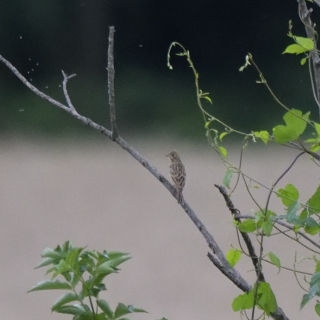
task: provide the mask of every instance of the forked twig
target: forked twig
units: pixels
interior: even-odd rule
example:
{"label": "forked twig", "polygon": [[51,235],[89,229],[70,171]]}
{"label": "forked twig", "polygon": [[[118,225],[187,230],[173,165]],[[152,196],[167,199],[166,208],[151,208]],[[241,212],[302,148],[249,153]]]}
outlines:
{"label": "forked twig", "polygon": [[69,76],[68,77],[62,69],[63,79],[64,77],[63,84],[63,89],[64,95],[66,99],[68,105],[70,109],[71,109],[76,112],[76,111],[72,103],[69,95],[67,89],[67,84],[68,80],[76,76],[76,74],[73,74]]}

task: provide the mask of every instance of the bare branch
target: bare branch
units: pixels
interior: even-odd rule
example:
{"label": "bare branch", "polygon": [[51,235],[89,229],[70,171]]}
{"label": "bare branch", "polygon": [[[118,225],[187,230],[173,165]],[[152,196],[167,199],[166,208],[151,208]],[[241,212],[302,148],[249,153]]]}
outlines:
{"label": "bare branch", "polygon": [[43,99],[46,100],[56,106],[72,114],[72,110],[66,106],[55,100],[49,96],[39,90],[35,87],[29,82],[27,80],[11,63],[2,56],[0,54],[0,60],[22,81],[24,85],[28,87],[30,90]]}
{"label": "bare branch", "polygon": [[[310,17],[311,13],[312,13],[312,9],[308,9],[305,0],[297,0],[298,4],[298,13],[299,11],[300,18],[303,23],[304,24],[307,36],[312,40],[314,44],[314,48],[310,53],[312,61],[313,73],[314,80],[316,89],[316,100],[317,104],[319,102],[320,94],[320,60],[317,48],[316,41],[316,33],[314,29],[314,25]],[[319,109],[319,118],[320,116],[320,107]]]}
{"label": "bare branch", "polygon": [[243,291],[245,292],[249,292],[252,288],[251,286],[246,283],[243,282],[242,279],[240,279],[236,277],[234,277],[234,274],[230,272],[230,268],[227,268],[222,265],[211,253],[208,253],[207,255],[211,262],[228,278],[239,288]]}
{"label": "bare branch", "polygon": [[[213,254],[208,253],[208,256],[211,262],[228,278],[239,288],[243,291],[245,292],[249,292],[252,288],[251,286],[244,286],[244,285],[240,279],[234,278],[232,274],[229,273],[230,270],[228,268],[224,268],[215,257],[211,255]],[[289,320],[289,318],[288,318],[280,307],[277,307],[276,311],[272,313],[271,314],[272,318],[276,319],[277,320]]]}
{"label": "bare branch", "polygon": [[[255,252],[255,249],[249,236],[247,233],[240,232],[241,235],[247,247],[249,254],[250,257],[254,266],[256,274],[259,275],[259,281],[261,281],[265,282],[265,278],[263,273],[261,271],[259,274],[259,261],[258,257]],[[215,186],[220,192],[223,196],[225,200],[226,204],[228,208],[232,214],[235,220],[241,223],[240,212],[239,210],[235,208],[231,200],[224,187],[215,184]]]}
{"label": "bare branch", "polygon": [[109,33],[108,60],[108,68],[107,66],[108,74],[108,94],[109,98],[110,116],[111,125],[112,137],[113,142],[118,135],[116,119],[115,102],[114,78],[115,77],[114,60],[114,34],[115,30],[114,26],[110,26],[109,29]]}
{"label": "bare branch", "polygon": [[76,111],[72,103],[67,90],[67,84],[68,80],[76,76],[76,74],[73,74],[69,76],[68,77],[62,69],[63,79],[64,77],[63,84],[63,89],[64,95],[66,99],[68,105],[70,109],[71,109],[76,112]]}

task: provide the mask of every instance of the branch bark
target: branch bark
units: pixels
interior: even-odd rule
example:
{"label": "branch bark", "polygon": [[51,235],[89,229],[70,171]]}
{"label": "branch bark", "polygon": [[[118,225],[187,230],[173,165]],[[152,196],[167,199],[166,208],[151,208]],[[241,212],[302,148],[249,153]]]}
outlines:
{"label": "branch bark", "polygon": [[[316,41],[316,34],[314,29],[314,25],[310,17],[313,10],[308,8],[306,4],[305,0],[297,0],[298,4],[298,10],[301,20],[304,24],[307,36],[313,41],[314,45],[314,50],[312,50],[310,54],[311,56],[313,73],[312,86],[313,88],[313,80],[315,84],[315,98],[319,108],[319,119],[320,117],[320,108],[319,104],[320,94],[320,60],[317,48]],[[312,78],[312,73],[311,76]]]}
{"label": "branch bark", "polygon": [[109,36],[108,57],[108,68],[107,66],[108,74],[108,95],[109,99],[110,115],[111,126],[112,136],[112,140],[115,141],[115,139],[118,135],[116,119],[115,102],[115,98],[114,79],[115,75],[114,62],[114,34],[115,30],[114,26],[110,26],[109,29]]}
{"label": "branch bark", "polygon": [[[241,235],[245,243],[248,250],[249,255],[252,261],[254,268],[259,280],[264,282],[266,281],[264,275],[261,270],[259,272],[259,259],[255,252],[255,249],[249,236],[247,233],[240,232]],[[235,208],[231,200],[224,187],[215,184],[215,187],[218,188],[218,189],[225,199],[226,205],[232,214],[234,218],[237,222],[241,223],[240,212],[239,210]]]}

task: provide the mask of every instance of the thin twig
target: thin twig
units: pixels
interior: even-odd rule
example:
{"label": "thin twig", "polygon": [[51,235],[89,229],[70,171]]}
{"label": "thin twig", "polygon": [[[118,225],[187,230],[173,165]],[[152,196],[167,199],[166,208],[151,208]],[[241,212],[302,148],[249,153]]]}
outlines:
{"label": "thin twig", "polygon": [[108,68],[107,66],[108,74],[108,95],[109,99],[110,115],[111,126],[112,136],[112,140],[115,141],[115,139],[118,135],[116,119],[115,102],[115,97],[114,80],[115,76],[114,61],[114,34],[115,30],[114,26],[110,26],[109,29],[109,33],[108,60]]}
{"label": "thin twig", "polygon": [[289,171],[293,166],[298,159],[298,158],[304,154],[305,154],[305,151],[303,151],[296,156],[294,160],[290,165],[280,176],[272,186],[270,190],[268,195],[265,209],[265,213],[267,213],[268,208],[271,196],[275,187],[279,182]]}
{"label": "thin twig", "polygon": [[68,77],[62,69],[63,79],[64,77],[63,84],[63,89],[64,95],[66,99],[68,105],[70,109],[71,109],[76,112],[76,111],[72,103],[69,95],[67,89],[67,84],[68,80],[76,76],[76,74],[73,74],[69,76]]}
{"label": "thin twig", "polygon": [[[320,249],[320,245],[314,241],[302,232],[298,230],[298,231],[292,226],[278,219],[274,222],[290,230],[296,232],[294,233],[298,234],[316,247]],[[242,215],[238,217],[241,219],[254,219],[254,216],[248,215]],[[308,248],[312,251],[316,251],[310,248]]]}

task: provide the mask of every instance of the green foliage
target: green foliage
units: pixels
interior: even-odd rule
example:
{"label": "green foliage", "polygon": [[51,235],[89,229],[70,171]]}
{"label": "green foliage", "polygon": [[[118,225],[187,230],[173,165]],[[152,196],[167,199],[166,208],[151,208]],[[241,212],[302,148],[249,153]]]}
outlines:
{"label": "green foliage", "polygon": [[299,192],[295,186],[291,184],[287,184],[289,185],[286,185],[285,189],[279,189],[277,195],[280,199],[281,198],[283,204],[288,207],[298,201],[299,197]]}
{"label": "green foliage", "polygon": [[268,255],[271,262],[273,264],[279,268],[279,273],[281,269],[281,264],[280,260],[273,252],[269,252]]}
{"label": "green foliage", "polygon": [[300,308],[303,308],[312,298],[316,296],[320,296],[320,272],[316,272],[312,277],[310,282],[310,286],[309,291],[307,294],[303,295],[302,302],[301,300]]}
{"label": "green foliage", "polygon": [[228,188],[230,188],[230,182],[232,178],[233,172],[230,170],[228,170],[225,174],[223,180],[223,184]]}
{"label": "green foliage", "polygon": [[273,224],[276,217],[275,213],[269,210],[265,211],[260,210],[256,213],[255,214],[255,218],[253,219],[249,219],[242,221],[239,225],[238,223],[238,227],[240,231],[245,233],[249,233],[260,230],[262,231],[264,235],[269,236],[271,235],[273,227]]}
{"label": "green foliage", "polygon": [[261,131],[259,132],[254,132],[254,136],[261,139],[267,146],[267,144],[270,138],[269,137],[269,133],[266,131]]}
{"label": "green foliage", "polygon": [[291,21],[289,21],[289,29],[288,36],[290,37],[294,40],[295,44],[292,44],[287,47],[283,53],[284,54],[294,54],[298,55],[303,53],[307,55],[301,60],[301,65],[304,65],[307,59],[309,58],[307,54],[311,51],[314,50],[314,43],[311,38],[305,37],[301,37],[293,35],[292,30],[293,26]]}
{"label": "green foliage", "polygon": [[269,283],[263,282],[258,283],[258,291],[254,288],[247,293],[240,295],[233,300],[232,307],[234,311],[239,311],[253,308],[254,305],[257,305],[259,309],[263,310],[268,316],[277,309],[277,304],[276,299],[272,290]]}
{"label": "green foliage", "polygon": [[307,207],[302,211],[301,216],[304,217],[308,216],[313,214],[320,213],[320,183],[317,189],[310,199],[307,202]]}
{"label": "green foliage", "polygon": [[247,219],[240,223],[238,227],[241,232],[247,233],[251,232],[256,231],[257,227],[256,221],[253,219]]}
{"label": "green foliage", "polygon": [[238,249],[236,249],[230,248],[226,255],[227,260],[233,268],[240,259],[242,254],[242,251]]}
{"label": "green foliage", "polygon": [[283,118],[286,124],[287,125],[279,125],[273,128],[273,132],[274,138],[277,143],[283,144],[292,141],[297,140],[304,131],[305,131],[307,123],[309,120],[309,112],[302,116],[302,112],[298,110],[293,109],[285,114]]}
{"label": "green foliage", "polygon": [[318,151],[320,148],[320,124],[318,123],[313,122],[314,127],[316,132],[313,134],[315,137],[316,138],[307,139],[306,142],[308,143],[312,143],[310,150],[314,152]]}
{"label": "green foliage", "polygon": [[296,54],[296,55],[310,51],[314,49],[314,44],[312,40],[308,38],[295,36],[294,39],[296,42],[296,44],[289,45],[285,50],[283,53],[283,54],[287,53],[292,54]]}
{"label": "green foliage", "polygon": [[[42,281],[32,288],[29,292],[44,290],[70,290],[71,292],[65,294],[59,298],[51,308],[53,312],[74,315],[73,320],[115,320],[120,318],[124,320],[123,316],[133,313],[146,312],[145,310],[119,303],[114,312],[110,307],[107,301],[99,298],[100,291],[107,290],[103,282],[108,275],[119,272],[118,266],[131,258],[127,253],[116,251],[109,252],[105,251],[101,252],[75,247],[67,241],[62,246],[58,246],[54,249],[47,248],[43,251],[42,256],[44,258],[36,268],[48,266],[47,274],[52,274],[51,280]],[[64,280],[62,281],[55,279],[59,276]]]}
{"label": "green foliage", "polygon": [[224,147],[220,146],[219,149],[221,154],[223,158],[226,158],[227,156],[227,151]]}

